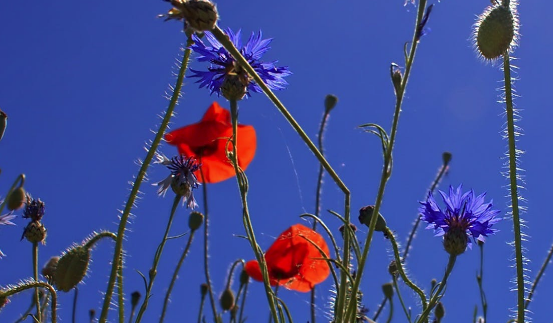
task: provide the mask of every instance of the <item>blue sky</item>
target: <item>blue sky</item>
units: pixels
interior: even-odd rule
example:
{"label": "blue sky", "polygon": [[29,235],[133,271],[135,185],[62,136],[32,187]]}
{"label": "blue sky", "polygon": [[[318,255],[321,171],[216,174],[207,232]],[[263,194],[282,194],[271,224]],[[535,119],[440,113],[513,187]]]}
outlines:
{"label": "blue sky", "polygon": [[[138,168],[135,162],[145,156],[144,148],[168,103],[163,94],[174,81],[175,63],[185,38],[177,22],[164,22],[155,15],[166,12],[171,6],[162,1],[37,2],[23,6],[14,0],[0,3],[0,70],[0,108],[10,116],[7,132],[0,144],[1,190],[3,196],[18,173],[27,174],[26,189],[46,202],[47,210],[43,221],[48,230],[47,245],[40,249],[41,264],[98,229],[116,230],[119,214]],[[340,102],[331,115],[325,138],[327,158],[352,192],[353,216],[363,205],[374,204],[381,168],[380,141],[355,127],[372,121],[389,130],[395,99],[388,71],[391,61],[403,66],[403,43],[411,39],[415,8],[400,1],[338,1],[334,0],[283,2],[243,0],[218,3],[221,28],[242,29],[244,37],[261,29],[267,38],[273,38],[272,49],[264,58],[290,67],[289,88],[277,94],[310,136],[315,140],[326,94],[335,94]],[[419,204],[438,169],[444,150],[453,154],[450,172],[440,187],[462,184],[478,193],[486,191],[504,216],[508,210],[507,181],[503,176],[507,143],[502,137],[504,126],[503,106],[497,103],[502,77],[499,64],[485,63],[476,57],[470,39],[473,22],[490,2],[447,0],[436,3],[428,24],[432,31],[421,40],[402,111],[394,159],[394,168],[381,211],[401,242],[406,239]],[[529,211],[524,215],[529,276],[533,280],[551,243],[548,182],[553,181],[550,122],[552,118],[549,83],[551,67],[542,62],[553,55],[553,39],[546,36],[551,2],[522,2],[520,47],[515,50],[517,105],[521,111],[519,148],[526,152],[520,159],[526,182],[522,193]],[[300,223],[299,214],[314,211],[314,194],[318,165],[311,153],[263,94],[240,102],[240,122],[257,128],[258,152],[247,172],[250,183],[250,209],[260,245],[266,250],[278,234],[294,223]],[[164,167],[153,166],[127,233],[125,270],[127,294],[144,287],[136,270],[147,272],[168,218],[172,197],[158,198],[151,184],[168,176]],[[221,293],[232,261],[254,258],[247,242],[235,236],[244,234],[237,184],[233,179],[208,187],[211,213],[211,273],[215,290]],[[487,242],[484,284],[489,304],[489,321],[505,322],[516,304],[513,280],[512,222],[505,220],[496,225],[501,231]],[[477,248],[459,257],[444,299],[447,322],[468,322],[479,299],[476,278],[479,255]],[[199,285],[203,282],[201,238],[195,240],[174,292],[168,322],[182,322],[182,315],[196,317],[199,300]],[[431,279],[441,277],[448,258],[440,242],[430,230],[419,230],[407,267],[413,279],[428,291]],[[8,256],[0,261],[0,285],[13,284],[32,275],[30,244],[18,241],[26,222],[18,217],[16,227],[1,227],[0,248]],[[86,321],[89,308],[99,309],[110,268],[112,245],[104,241],[94,252],[89,274],[80,288],[79,321]],[[388,241],[376,234],[362,286],[365,304],[373,313],[382,297],[380,286],[388,280],[387,267],[391,254]],[[229,104],[187,79],[172,129],[198,121],[214,99],[227,109]],[[145,322],[157,321],[162,297],[185,239],[168,243]],[[540,323],[550,318],[551,281],[547,273],[530,308],[533,320]],[[253,282],[246,309],[250,322],[264,321],[269,317],[261,284]],[[291,307],[296,322],[308,320],[308,295],[284,290],[280,294]],[[323,209],[342,210],[342,194],[327,176],[323,191]],[[31,293],[16,297],[0,314],[0,321],[13,322],[29,303]],[[324,322],[330,279],[319,287],[319,322]],[[60,295],[60,317],[70,321],[72,294]],[[188,210],[180,208],[173,234],[187,231]],[[326,212],[323,219],[337,232],[339,223]],[[414,308],[417,299],[406,289],[403,295]],[[169,156],[177,151],[166,144],[160,150]],[[367,230],[361,227],[358,236],[363,240]],[[193,61],[191,68],[205,67]]]}

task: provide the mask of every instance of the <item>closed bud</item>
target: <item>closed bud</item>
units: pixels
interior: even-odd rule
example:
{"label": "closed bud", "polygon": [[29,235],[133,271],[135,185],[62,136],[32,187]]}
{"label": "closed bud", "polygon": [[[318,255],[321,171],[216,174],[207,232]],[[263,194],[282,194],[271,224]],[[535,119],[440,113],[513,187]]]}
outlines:
{"label": "closed bud", "polygon": [[24,204],[26,200],[26,193],[23,187],[19,186],[10,193],[7,198],[6,203],[7,209],[11,211],[16,210],[22,207]]}
{"label": "closed bud", "polygon": [[239,281],[241,286],[244,285],[248,284],[250,276],[248,274],[245,270],[242,270],[240,274]]}
{"label": "closed bud", "polygon": [[390,67],[390,69],[391,79],[394,87],[394,91],[396,94],[400,92],[402,80],[402,74],[400,70],[398,65],[394,63],[392,63]]}
{"label": "closed bud", "polygon": [[475,46],[481,56],[486,59],[491,60],[498,58],[515,45],[518,37],[518,31],[519,27],[517,15],[512,12],[510,8],[500,5],[488,6],[483,13],[479,16],[475,25],[474,40],[475,38]]}
{"label": "closed bud", "polygon": [[[359,221],[363,224],[365,224],[368,228],[369,226],[373,215],[374,207],[375,206],[370,205],[368,206],[362,207],[360,210]],[[378,231],[383,232],[386,230],[387,226],[386,222],[383,216],[379,213],[378,212],[378,217],[376,222],[375,231]]]}
{"label": "closed bud", "polygon": [[442,155],[443,161],[443,165],[446,166],[448,165],[452,158],[452,154],[449,152],[444,152]]}
{"label": "closed bud", "polygon": [[5,130],[7,126],[7,114],[0,110],[0,140],[2,140]]}
{"label": "closed bud", "polygon": [[442,302],[439,302],[436,307],[435,310],[435,315],[438,320],[441,320],[445,315],[445,310],[444,306]]}
{"label": "closed bud", "polygon": [[53,278],[54,278],[55,273],[60,257],[56,256],[54,256],[49,259],[42,269],[41,274],[49,280]]}
{"label": "closed bud", "polygon": [[202,298],[206,295],[209,289],[209,286],[205,283],[204,283],[200,285],[200,289]]}
{"label": "closed bud", "polygon": [[37,221],[33,221],[28,224],[24,230],[22,239],[24,236],[29,242],[34,243],[40,243],[45,244],[45,240],[47,233],[47,231],[43,224]]}
{"label": "closed bud", "polygon": [[436,279],[432,279],[431,282],[431,289],[433,290],[437,284],[437,280]]}
{"label": "closed bud", "polygon": [[224,311],[228,311],[232,309],[234,307],[235,297],[233,292],[229,289],[225,289],[221,295],[220,299],[220,303],[221,307]]}
{"label": "closed bud", "polygon": [[395,277],[397,277],[399,274],[397,264],[395,260],[391,261],[388,267],[388,270],[389,274]]}
{"label": "closed bud", "polygon": [[338,98],[335,96],[331,94],[330,94],[325,97],[325,101],[324,103],[326,112],[328,113],[329,112],[335,107],[338,101]]}
{"label": "closed bud", "polygon": [[82,246],[77,246],[65,252],[59,260],[55,274],[54,282],[58,290],[65,292],[68,292],[77,286],[85,276],[87,272],[90,259],[90,253],[88,249]]}
{"label": "closed bud", "polygon": [[386,298],[390,299],[393,297],[394,293],[394,291],[392,283],[387,283],[382,285],[382,290]]}
{"label": "closed bud", "polygon": [[134,308],[138,305],[138,301],[139,303],[141,297],[141,293],[137,291],[133,291],[135,292],[131,293],[131,304],[132,308]]}
{"label": "closed bud", "polygon": [[204,219],[204,215],[199,212],[194,211],[190,214],[188,223],[190,230],[194,231],[198,229],[202,224]]}

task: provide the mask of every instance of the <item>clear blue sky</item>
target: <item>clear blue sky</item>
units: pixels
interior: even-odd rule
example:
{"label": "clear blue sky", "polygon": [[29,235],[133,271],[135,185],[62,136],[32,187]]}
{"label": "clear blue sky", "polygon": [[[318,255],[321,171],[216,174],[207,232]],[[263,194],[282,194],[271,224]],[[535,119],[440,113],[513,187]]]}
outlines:
{"label": "clear blue sky", "polygon": [[[117,230],[118,212],[129,194],[130,182],[138,169],[135,161],[145,156],[144,148],[168,103],[163,94],[174,81],[175,63],[185,38],[178,23],[155,18],[171,6],[162,1],[1,2],[0,7],[0,108],[9,115],[8,131],[0,144],[0,192],[5,193],[18,173],[26,173],[28,191],[46,202],[47,245],[40,249],[40,264],[99,229]],[[356,128],[360,123],[377,122],[389,130],[395,100],[388,70],[391,61],[403,66],[403,44],[411,38],[416,9],[400,0],[351,1],[311,0],[285,2],[244,0],[219,2],[220,27],[242,28],[244,37],[261,29],[266,37],[275,38],[265,58],[290,67],[289,88],[277,94],[311,137],[315,140],[326,94],[333,93],[340,99],[328,125],[325,143],[327,158],[352,191],[353,216],[361,206],[374,203],[381,169],[380,141]],[[405,241],[422,199],[440,164],[443,150],[453,154],[450,172],[440,186],[463,184],[479,193],[486,190],[504,216],[507,210],[507,181],[502,175],[507,142],[501,138],[504,127],[503,105],[497,103],[502,77],[498,64],[486,64],[476,57],[470,40],[471,26],[490,1],[443,0],[434,7],[428,26],[433,30],[422,39],[404,102],[394,156],[394,171],[385,196],[382,212],[401,241]],[[516,52],[518,106],[522,114],[519,148],[526,152],[521,160],[526,182],[522,195],[527,199],[526,227],[529,277],[533,279],[551,243],[553,219],[549,215],[552,154],[550,147],[552,114],[548,76],[553,70],[543,62],[553,55],[553,39],[548,36],[551,2],[537,1],[520,4],[522,38]],[[316,159],[262,93],[240,103],[240,122],[257,128],[258,153],[247,171],[250,183],[250,209],[260,245],[266,250],[281,231],[300,221],[299,214],[314,211],[314,191],[318,167]],[[147,273],[171,208],[172,197],[158,198],[151,184],[168,176],[164,167],[156,166],[149,170],[150,182],[141,188],[144,194],[133,214],[126,241],[125,292],[143,291],[143,283],[136,270]],[[234,236],[244,234],[236,180],[209,185],[211,224],[211,270],[215,291],[221,293],[231,262],[254,257],[246,241]],[[484,281],[491,322],[505,322],[516,304],[513,280],[512,222],[501,221],[498,235],[488,238]],[[447,322],[470,322],[475,304],[479,304],[476,276],[479,255],[478,248],[459,257],[445,296]],[[199,300],[199,284],[203,282],[201,238],[195,240],[174,292],[167,322],[183,322],[182,317],[196,317]],[[0,285],[4,286],[32,276],[30,243],[18,241],[26,221],[18,217],[16,227],[1,227],[0,248],[8,256],[0,261]],[[407,267],[413,279],[428,291],[431,278],[441,278],[447,259],[440,240],[430,231],[420,229]],[[85,323],[90,307],[99,310],[109,271],[113,245],[104,241],[94,252],[90,273],[81,287],[77,321]],[[389,242],[377,234],[372,247],[362,287],[365,305],[374,313],[382,297],[380,286],[388,281],[387,268],[391,255]],[[214,99],[228,109],[228,103],[187,80],[172,129],[198,121]],[[185,239],[169,241],[155,283],[154,296],[144,322],[156,322],[164,293]],[[547,273],[530,308],[535,322],[543,322],[551,318],[552,281]],[[269,317],[261,284],[253,282],[246,307],[249,322],[263,322]],[[307,322],[309,295],[284,290],[280,294],[291,307],[296,322]],[[324,178],[323,209],[342,210],[343,196],[328,177]],[[15,298],[0,314],[0,322],[13,322],[30,302],[30,293]],[[324,322],[330,279],[319,287],[319,322]],[[60,295],[60,317],[70,322],[72,294]],[[180,208],[173,234],[187,231],[188,210]],[[325,212],[326,223],[337,232],[339,223]],[[416,298],[404,289],[404,296],[411,306],[416,306]],[[166,144],[160,150],[169,156],[177,151]],[[358,236],[363,240],[367,230],[361,227]],[[396,306],[396,323],[402,315]]]}

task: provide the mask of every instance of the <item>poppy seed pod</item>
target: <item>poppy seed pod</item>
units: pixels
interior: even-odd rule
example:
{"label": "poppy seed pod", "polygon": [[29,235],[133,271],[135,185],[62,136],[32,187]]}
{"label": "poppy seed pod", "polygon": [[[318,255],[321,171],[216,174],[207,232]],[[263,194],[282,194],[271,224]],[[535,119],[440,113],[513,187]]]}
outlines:
{"label": "poppy seed pod", "polygon": [[54,280],[57,289],[64,292],[68,292],[78,285],[86,275],[90,259],[90,253],[88,249],[82,246],[76,246],[65,252],[63,256],[59,259]]}
{"label": "poppy seed pod", "polygon": [[[374,209],[374,206],[370,205],[368,206],[362,207],[359,212],[360,212],[359,217],[359,221],[363,224],[365,224],[369,228],[372,217]],[[384,232],[386,230],[387,226],[386,222],[383,216],[379,213],[378,216],[375,228],[375,232],[376,231]]]}
{"label": "poppy seed pod", "polygon": [[23,187],[19,186],[11,192],[8,196],[6,201],[8,210],[12,211],[18,209],[22,207],[26,200],[26,193]]}
{"label": "poppy seed pod", "polygon": [[500,5],[487,7],[483,13],[479,16],[475,25],[474,40],[475,38],[475,46],[481,56],[488,60],[492,60],[498,58],[515,45],[518,35],[518,20],[515,14],[507,7]]}
{"label": "poppy seed pod", "polygon": [[194,231],[198,229],[202,224],[204,219],[204,215],[202,213],[194,211],[195,212],[191,212],[188,223],[190,230]]}
{"label": "poppy seed pod", "polygon": [[220,299],[220,303],[221,307],[224,311],[228,311],[232,309],[234,307],[235,297],[233,291],[229,289],[225,289],[221,295]]}
{"label": "poppy seed pod", "polygon": [[23,235],[29,242],[34,243],[39,243],[45,244],[45,240],[47,233],[47,231],[43,224],[37,221],[33,221],[28,224],[24,230]]}

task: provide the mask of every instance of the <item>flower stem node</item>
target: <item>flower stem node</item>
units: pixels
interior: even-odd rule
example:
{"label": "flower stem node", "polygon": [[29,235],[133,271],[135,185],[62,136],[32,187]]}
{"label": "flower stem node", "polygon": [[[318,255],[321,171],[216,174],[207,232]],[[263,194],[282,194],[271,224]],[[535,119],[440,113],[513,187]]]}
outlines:
{"label": "flower stem node", "polygon": [[21,186],[20,186],[16,188],[8,195],[6,202],[7,209],[11,211],[16,210],[22,207],[24,204],[26,200],[26,193],[23,187]]}
{"label": "flower stem node", "polygon": [[76,246],[65,252],[59,260],[56,268],[54,281],[57,289],[65,292],[69,292],[81,282],[85,276],[87,272],[90,260],[90,250],[82,246]]}
{"label": "flower stem node", "polygon": [[[363,224],[365,224],[368,228],[370,225],[371,219],[372,219],[374,208],[374,206],[370,205],[368,206],[362,207],[359,212],[360,212],[359,217],[359,221]],[[387,225],[385,220],[383,216],[379,213],[378,212],[378,216],[375,228],[375,231],[385,232]]]}
{"label": "flower stem node", "polygon": [[382,290],[384,294],[387,299],[392,299],[394,295],[394,291],[392,283],[386,283],[382,285]]}
{"label": "flower stem node", "polygon": [[31,221],[26,227],[24,230],[23,235],[29,242],[34,243],[40,243],[45,244],[45,239],[47,235],[47,231],[43,224],[37,221]]}
{"label": "flower stem node", "polygon": [[204,216],[202,213],[194,211],[195,212],[191,212],[188,223],[190,230],[194,231],[198,229],[202,224],[204,220]]}
{"label": "flower stem node", "polygon": [[450,255],[455,256],[462,254],[466,250],[468,242],[468,237],[466,233],[465,234],[465,229],[458,227],[453,227],[447,231],[444,235],[443,244],[445,249]]}
{"label": "flower stem node", "polygon": [[486,59],[491,60],[498,58],[513,47],[516,43],[518,31],[518,20],[509,8],[501,5],[487,7],[483,13],[479,16],[475,25],[476,29],[474,33],[475,43],[477,49],[480,55]]}
{"label": "flower stem node", "polygon": [[220,303],[221,307],[224,311],[228,311],[232,309],[234,306],[235,301],[235,297],[233,291],[229,289],[225,289],[221,295],[220,299]]}
{"label": "flower stem node", "polygon": [[325,101],[324,103],[326,112],[328,113],[329,112],[335,107],[338,101],[338,99],[335,95],[329,94],[325,97]]}

